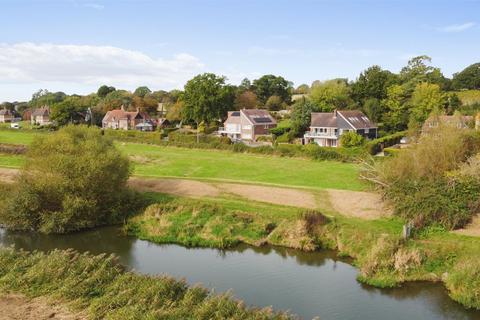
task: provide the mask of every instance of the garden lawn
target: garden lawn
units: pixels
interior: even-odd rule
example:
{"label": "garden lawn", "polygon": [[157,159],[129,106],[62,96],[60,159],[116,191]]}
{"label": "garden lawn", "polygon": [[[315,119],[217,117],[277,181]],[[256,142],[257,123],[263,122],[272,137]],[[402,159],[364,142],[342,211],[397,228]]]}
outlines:
{"label": "garden lawn", "polygon": [[19,168],[24,164],[25,160],[24,156],[19,155],[3,154],[0,153],[0,167],[17,168]]}
{"label": "garden lawn", "polygon": [[35,136],[36,135],[40,134],[44,134],[37,131],[29,130],[7,129],[3,128],[0,132],[0,143],[12,144],[29,145],[33,140]]}
{"label": "garden lawn", "polygon": [[194,179],[202,179],[259,183],[320,189],[326,188],[358,191],[366,189],[366,185],[358,179],[359,166],[355,164],[330,161],[315,161],[306,159],[270,156],[236,153],[225,151],[156,146],[130,143],[118,143],[119,148],[131,157],[136,162],[134,171],[135,175],[154,177],[176,177]]}

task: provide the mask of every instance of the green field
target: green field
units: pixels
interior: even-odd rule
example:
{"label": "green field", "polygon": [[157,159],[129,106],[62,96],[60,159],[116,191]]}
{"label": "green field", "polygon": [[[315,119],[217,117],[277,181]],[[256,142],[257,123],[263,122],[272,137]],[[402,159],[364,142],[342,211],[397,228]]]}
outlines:
{"label": "green field", "polygon": [[[358,179],[359,166],[355,164],[330,161],[315,161],[307,159],[236,153],[228,151],[166,147],[143,144],[118,142],[117,146],[135,162],[134,175],[154,177],[175,177],[193,179],[202,179],[270,184],[321,189],[327,188],[351,190],[364,190],[367,186]],[[20,130],[0,130],[0,143],[23,144],[29,145],[36,134],[44,134],[36,131]],[[9,167],[20,167],[23,163],[23,157],[10,155],[0,154],[0,166]]]}
{"label": "green field", "polygon": [[359,165],[330,161],[314,161],[306,159],[269,156],[237,153],[225,151],[154,146],[150,145],[127,143],[118,143],[120,149],[135,160],[135,174],[140,176],[161,177],[178,177],[194,179],[204,179],[238,181],[273,184],[322,189],[326,188],[352,190],[363,190],[366,186],[358,178]]}
{"label": "green field", "polygon": [[35,135],[40,134],[44,134],[42,133],[37,131],[25,130],[11,129],[7,129],[3,128],[5,129],[0,130],[0,143],[16,144],[20,144],[27,145],[31,143],[35,136]]}

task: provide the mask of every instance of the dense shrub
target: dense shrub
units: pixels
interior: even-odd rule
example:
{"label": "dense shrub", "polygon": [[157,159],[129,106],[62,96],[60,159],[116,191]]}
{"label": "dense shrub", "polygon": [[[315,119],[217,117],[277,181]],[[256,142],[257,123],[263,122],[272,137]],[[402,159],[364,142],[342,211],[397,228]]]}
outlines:
{"label": "dense shrub", "polygon": [[402,131],[393,134],[369,141],[364,145],[366,149],[369,154],[374,155],[383,150],[382,149],[382,148],[386,148],[394,145],[399,143],[402,138],[406,135],[406,131]]}
{"label": "dense shrub", "polygon": [[115,148],[112,142],[101,135],[100,130],[81,126],[67,126],[56,133],[36,137],[27,151],[25,166],[22,170],[11,196],[7,201],[6,209],[0,213],[0,222],[10,228],[22,230],[36,230],[47,233],[64,233],[102,225],[121,222],[135,203],[133,194],[126,186],[130,171],[129,160]]}
{"label": "dense shrub", "polygon": [[395,213],[415,223],[418,228],[429,225],[439,225],[447,229],[452,229],[464,226],[480,208],[480,174],[476,173],[480,170],[479,162],[475,156],[480,150],[480,133],[468,130],[460,130],[449,127],[440,127],[426,135],[422,136],[417,144],[400,152],[380,165],[376,177],[372,180],[380,184],[385,195],[394,205]]}
{"label": "dense shrub", "polygon": [[471,257],[467,259],[463,259],[457,262],[445,281],[451,297],[465,306],[469,308],[473,308],[480,309],[480,260],[476,257]]}
{"label": "dense shrub", "polygon": [[364,143],[364,139],[363,136],[359,135],[358,133],[351,131],[344,133],[340,136],[340,145],[347,148],[352,147],[356,147],[360,146]]}

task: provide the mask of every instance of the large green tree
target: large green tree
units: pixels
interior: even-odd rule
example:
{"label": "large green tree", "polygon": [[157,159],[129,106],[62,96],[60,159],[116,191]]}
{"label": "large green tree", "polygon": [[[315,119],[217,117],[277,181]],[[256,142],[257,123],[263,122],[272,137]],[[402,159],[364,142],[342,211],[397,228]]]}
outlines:
{"label": "large green tree", "polygon": [[416,121],[420,123],[424,122],[430,113],[434,110],[444,111],[444,107],[446,106],[446,98],[445,94],[441,91],[440,86],[436,84],[432,84],[424,82],[417,85],[412,95],[411,102],[411,115],[414,119]]}
{"label": "large green tree", "polygon": [[37,136],[29,147],[25,165],[21,171],[14,191],[8,201],[5,210],[0,211],[0,223],[10,228],[20,230],[32,230],[48,233],[65,233],[123,221],[134,203],[131,192],[127,188],[126,183],[131,171],[128,158],[116,149],[112,141],[104,137],[99,129],[82,126],[68,126],[53,134]]}
{"label": "large green tree", "polygon": [[407,128],[409,120],[409,108],[407,103],[407,99],[406,92],[403,86],[399,85],[393,85],[387,89],[387,96],[382,102],[383,107],[385,111],[382,117],[382,121],[386,130],[390,132],[405,130]]}
{"label": "large green tree", "polygon": [[353,99],[359,104],[363,104],[366,100],[374,98],[380,100],[386,98],[387,92],[387,88],[392,85],[398,82],[398,76],[394,74],[387,70],[383,70],[379,65],[375,65],[370,67],[361,73],[357,80],[351,85],[352,95]]}
{"label": "large green tree", "polygon": [[103,85],[97,90],[97,95],[101,98],[103,98],[107,96],[107,94],[116,90],[115,87],[111,86]]}
{"label": "large green tree", "polygon": [[350,89],[347,83],[344,79],[334,79],[322,82],[318,82],[313,85],[311,89],[310,98],[313,103],[317,104],[320,110],[324,112],[329,112],[335,109],[345,109],[353,103],[350,97]]}
{"label": "large green tree", "polygon": [[204,73],[195,77],[187,82],[184,88],[182,117],[186,121],[194,121],[197,125],[202,122],[209,123],[226,117],[228,110],[232,110],[235,97],[235,91],[233,87],[225,83],[226,78],[222,76],[218,76],[212,73]]}
{"label": "large green tree", "polygon": [[290,103],[291,99],[291,94],[293,90],[292,83],[280,76],[276,76],[271,74],[269,75],[265,75],[260,78],[253,81],[253,85],[255,89],[255,92],[260,103],[264,105],[271,96],[277,96],[281,98],[284,103]]}
{"label": "large green tree", "polygon": [[144,98],[146,95],[151,93],[152,91],[146,86],[141,86],[137,88],[136,89],[133,94],[136,96]]}
{"label": "large green tree", "polygon": [[295,103],[293,106],[291,115],[292,129],[294,136],[301,136],[309,128],[311,120],[311,112],[319,112],[320,110],[319,106],[307,99],[303,98]]}

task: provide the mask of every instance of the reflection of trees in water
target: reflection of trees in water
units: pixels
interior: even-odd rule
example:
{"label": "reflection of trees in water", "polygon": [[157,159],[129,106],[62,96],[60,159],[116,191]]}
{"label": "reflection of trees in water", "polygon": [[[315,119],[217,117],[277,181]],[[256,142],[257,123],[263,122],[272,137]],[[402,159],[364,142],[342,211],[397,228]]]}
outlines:
{"label": "reflection of trees in water", "polygon": [[349,260],[338,257],[336,252],[331,250],[324,250],[312,252],[306,252],[299,250],[290,248],[273,246],[266,246],[256,247],[242,244],[232,249],[222,251],[222,257],[227,256],[229,251],[239,253],[243,253],[250,250],[258,254],[269,255],[273,253],[277,255],[282,257],[283,259],[294,258],[296,262],[300,265],[315,266],[323,266],[326,262],[331,261],[334,263],[334,267],[336,267],[336,262],[339,261],[348,263]]}
{"label": "reflection of trees in water", "polygon": [[0,231],[0,243],[6,246],[15,246],[15,248],[31,251],[36,250],[47,252],[56,249],[66,249],[71,248],[81,252],[89,252],[93,254],[107,253],[108,254],[114,254],[120,258],[123,264],[130,265],[133,259],[132,248],[135,239],[125,236],[121,236],[120,229],[115,227],[106,227],[87,231],[62,235],[48,235],[36,233],[6,231],[6,230]]}
{"label": "reflection of trees in water", "polygon": [[443,285],[436,283],[420,281],[421,282],[409,282],[405,283],[400,287],[384,289],[376,288],[365,284],[361,284],[362,289],[374,294],[378,294],[390,297],[396,300],[419,300],[423,305],[428,306],[431,311],[438,314],[439,318],[458,319],[480,319],[480,311],[467,310],[461,305],[452,300],[448,295],[446,290]]}

